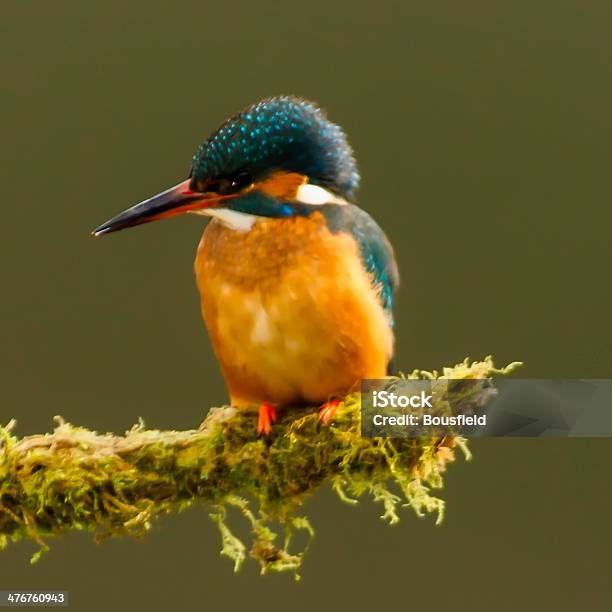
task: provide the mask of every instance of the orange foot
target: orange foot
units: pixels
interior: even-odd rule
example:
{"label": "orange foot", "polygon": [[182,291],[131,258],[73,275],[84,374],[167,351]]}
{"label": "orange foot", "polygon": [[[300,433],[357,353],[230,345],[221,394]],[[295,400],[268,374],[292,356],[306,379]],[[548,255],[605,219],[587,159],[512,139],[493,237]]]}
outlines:
{"label": "orange foot", "polygon": [[319,412],[319,421],[324,424],[328,424],[335,417],[338,407],[343,401],[339,399],[333,399],[326,402],[320,407]]}
{"label": "orange foot", "polygon": [[276,412],[273,406],[269,402],[265,402],[260,405],[257,429],[258,434],[264,434],[266,435],[271,433],[271,424],[276,421],[277,417]]}

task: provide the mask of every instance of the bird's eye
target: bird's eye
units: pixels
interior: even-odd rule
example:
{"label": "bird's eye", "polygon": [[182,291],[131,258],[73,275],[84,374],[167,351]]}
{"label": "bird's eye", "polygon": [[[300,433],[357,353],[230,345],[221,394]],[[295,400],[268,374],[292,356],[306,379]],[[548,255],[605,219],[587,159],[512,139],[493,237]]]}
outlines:
{"label": "bird's eye", "polygon": [[231,178],[231,189],[235,191],[241,190],[250,185],[253,181],[252,176],[247,172],[240,172]]}
{"label": "bird's eye", "polygon": [[253,181],[252,176],[247,172],[241,172],[229,177],[221,177],[213,179],[201,180],[194,183],[192,188],[200,192],[212,192],[224,195],[236,193],[251,185]]}

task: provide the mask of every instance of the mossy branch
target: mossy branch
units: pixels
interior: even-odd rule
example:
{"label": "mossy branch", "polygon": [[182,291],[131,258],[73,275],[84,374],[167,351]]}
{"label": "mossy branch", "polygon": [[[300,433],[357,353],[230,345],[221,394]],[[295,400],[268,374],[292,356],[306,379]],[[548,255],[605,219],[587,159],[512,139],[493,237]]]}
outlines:
{"label": "mossy branch", "polygon": [[[213,408],[198,429],[186,431],[145,430],[143,423],[135,426],[123,436],[103,435],[67,423],[58,417],[54,432],[17,439],[11,432],[12,424],[0,429],[0,548],[22,538],[32,538],[41,546],[33,561],[49,548],[43,538],[73,530],[91,530],[99,540],[114,535],[143,535],[157,515],[182,509],[200,500],[209,503],[222,540],[222,554],[232,558],[237,571],[248,554],[245,546],[230,530],[226,521],[226,507],[236,506],[251,526],[254,538],[249,554],[261,564],[262,572],[293,570],[297,574],[304,552],[290,552],[291,536],[298,529],[314,535],[308,520],[297,513],[307,495],[328,482],[342,501],[353,503],[366,492],[383,505],[383,518],[390,523],[398,522],[398,508],[402,502],[420,515],[437,512],[438,522],[443,518],[444,502],[430,493],[431,488],[441,488],[445,466],[454,459],[455,447],[461,447],[469,458],[465,441],[459,438],[369,439],[360,436],[360,412],[358,395],[347,396],[331,426],[320,425],[316,410],[282,412],[270,436],[263,438],[256,434],[254,414],[235,411],[230,407]],[[463,363],[439,372],[414,371],[408,378],[485,378],[513,370],[515,363],[499,371],[489,357],[482,362]],[[270,527],[274,521],[281,525],[285,536],[283,545],[276,544],[277,535]]]}

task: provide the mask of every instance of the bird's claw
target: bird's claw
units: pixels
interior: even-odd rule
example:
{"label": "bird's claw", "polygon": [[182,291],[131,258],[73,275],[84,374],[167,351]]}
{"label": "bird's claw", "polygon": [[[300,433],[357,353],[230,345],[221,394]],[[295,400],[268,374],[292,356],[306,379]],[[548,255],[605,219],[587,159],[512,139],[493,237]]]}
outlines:
{"label": "bird's claw", "polygon": [[272,404],[265,402],[260,405],[257,428],[258,435],[266,435],[270,434],[272,429],[271,424],[275,422],[277,418],[276,411]]}
{"label": "bird's claw", "polygon": [[341,399],[333,399],[326,402],[320,407],[319,412],[319,421],[326,425],[332,421],[336,414],[337,410],[341,403]]}

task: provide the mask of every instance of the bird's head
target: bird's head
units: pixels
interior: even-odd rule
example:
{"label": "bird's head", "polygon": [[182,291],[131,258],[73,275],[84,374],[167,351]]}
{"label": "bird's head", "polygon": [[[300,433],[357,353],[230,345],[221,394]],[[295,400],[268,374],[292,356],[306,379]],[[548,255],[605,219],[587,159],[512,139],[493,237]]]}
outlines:
{"label": "bird's head", "polygon": [[360,181],[352,151],[341,128],[330,122],[315,104],[301,99],[283,96],[264,100],[233,116],[199,146],[194,156],[189,178],[175,186],[117,215],[96,229],[93,234],[99,235],[188,212],[218,216],[222,219],[252,219],[256,217],[285,217],[301,214],[317,204],[342,203],[351,200]]}

